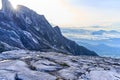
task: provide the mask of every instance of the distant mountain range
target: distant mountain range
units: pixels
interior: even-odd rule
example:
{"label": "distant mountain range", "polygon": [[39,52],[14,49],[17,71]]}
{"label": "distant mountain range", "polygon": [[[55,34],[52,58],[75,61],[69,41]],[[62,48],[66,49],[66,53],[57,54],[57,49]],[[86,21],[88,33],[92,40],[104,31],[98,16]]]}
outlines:
{"label": "distant mountain range", "polygon": [[91,50],[93,50],[99,54],[99,55],[106,56],[120,56],[120,43],[119,45],[120,41],[120,32],[115,30],[108,30],[110,31],[102,30],[98,30],[96,31],[92,30],[78,29],[74,29],[62,28],[62,31],[63,35],[64,35],[70,39],[73,40],[75,40],[78,44],[83,46]]}
{"label": "distant mountain range", "polygon": [[18,9],[17,10],[13,9],[12,5],[11,4],[8,0],[2,0],[2,10],[0,10],[0,52],[8,50],[21,49],[33,50],[38,51],[44,51],[44,52],[48,51],[52,51],[64,53],[76,55],[87,55],[96,56],[98,55],[94,52],[89,50],[82,46],[80,46],[73,41],[68,39],[62,35],[59,27],[57,26],[53,28],[49,23],[44,16],[45,15],[40,15],[35,12],[32,10],[26,7],[21,5],[17,6]]}

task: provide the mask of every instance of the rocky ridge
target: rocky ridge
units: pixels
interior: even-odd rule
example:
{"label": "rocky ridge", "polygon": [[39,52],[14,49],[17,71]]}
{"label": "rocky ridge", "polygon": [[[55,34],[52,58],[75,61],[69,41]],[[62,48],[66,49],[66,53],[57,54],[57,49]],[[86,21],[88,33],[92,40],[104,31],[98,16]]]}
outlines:
{"label": "rocky ridge", "polygon": [[2,8],[0,11],[0,52],[11,50],[19,49],[23,49],[39,51],[49,52],[50,51],[60,52],[69,54],[78,55],[89,55],[96,56],[98,55],[94,52],[89,50],[82,46],[80,46],[73,41],[70,40],[66,38],[62,35],[59,27],[57,26],[53,28],[49,23],[44,16],[45,15],[40,15],[35,12],[32,10],[24,6],[20,5],[18,6],[16,10],[12,7],[11,3],[7,0],[2,0]]}
{"label": "rocky ridge", "polygon": [[100,57],[88,56],[74,56],[61,53],[51,52],[40,52],[24,50],[13,50],[15,51],[10,51],[4,52],[0,54],[0,80],[120,80],[120,59],[116,59]]}

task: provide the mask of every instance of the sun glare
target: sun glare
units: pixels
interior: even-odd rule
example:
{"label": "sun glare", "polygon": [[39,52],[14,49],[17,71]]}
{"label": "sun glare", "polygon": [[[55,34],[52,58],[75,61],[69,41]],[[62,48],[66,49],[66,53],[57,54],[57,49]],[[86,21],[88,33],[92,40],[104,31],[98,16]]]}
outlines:
{"label": "sun glare", "polygon": [[17,8],[18,3],[14,0],[10,0],[12,5],[14,9],[18,9]]}

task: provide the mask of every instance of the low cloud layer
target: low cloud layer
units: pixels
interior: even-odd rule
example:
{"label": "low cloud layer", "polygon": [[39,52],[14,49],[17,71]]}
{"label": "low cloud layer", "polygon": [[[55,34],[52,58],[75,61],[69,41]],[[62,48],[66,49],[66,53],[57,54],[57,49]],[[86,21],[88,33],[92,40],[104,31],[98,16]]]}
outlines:
{"label": "low cloud layer", "polygon": [[88,30],[78,29],[79,30],[73,29],[62,29],[63,34],[67,37],[78,39],[82,39],[95,40],[103,40],[115,38],[120,38],[120,32],[116,31],[113,30],[113,31],[97,30],[99,31]]}

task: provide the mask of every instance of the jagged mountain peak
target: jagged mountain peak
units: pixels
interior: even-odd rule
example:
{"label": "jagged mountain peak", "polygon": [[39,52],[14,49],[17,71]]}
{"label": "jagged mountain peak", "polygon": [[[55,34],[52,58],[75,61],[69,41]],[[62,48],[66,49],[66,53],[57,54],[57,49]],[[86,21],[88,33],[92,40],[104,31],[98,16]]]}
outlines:
{"label": "jagged mountain peak", "polygon": [[17,49],[15,48],[24,49],[42,51],[53,51],[58,52],[67,53],[75,55],[88,55],[97,56],[97,54],[96,53],[85,48],[81,46],[80,46],[73,41],[70,40],[64,37],[61,32],[59,27],[58,26],[53,28],[50,23],[49,23],[45,17],[45,16],[37,14],[36,12],[24,6],[20,5],[17,8],[19,9],[15,10],[14,9],[9,1],[10,0],[2,0],[2,10],[0,12],[0,42],[2,42],[6,44],[7,45],[2,44],[4,47],[2,47],[3,50],[7,50],[3,48],[6,46],[6,45],[12,47],[12,49]]}
{"label": "jagged mountain peak", "polygon": [[9,0],[2,0],[2,10],[3,12],[7,12],[14,9],[13,8],[13,7]]}

